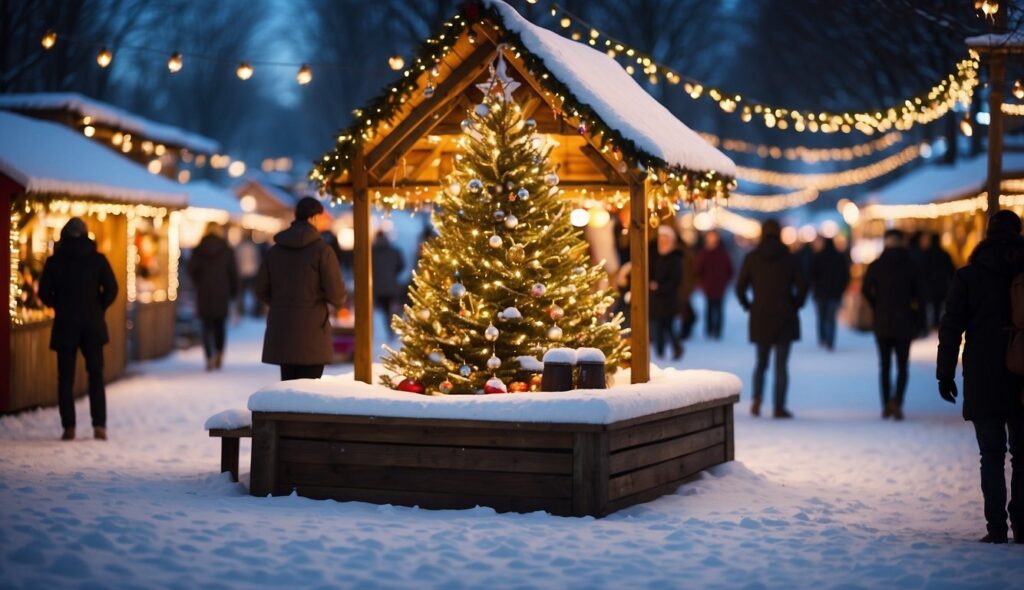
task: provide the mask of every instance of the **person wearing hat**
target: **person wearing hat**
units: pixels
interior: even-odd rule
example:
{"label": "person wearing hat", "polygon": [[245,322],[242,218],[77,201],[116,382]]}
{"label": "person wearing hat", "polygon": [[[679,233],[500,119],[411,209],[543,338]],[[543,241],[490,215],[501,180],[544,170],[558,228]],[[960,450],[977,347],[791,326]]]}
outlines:
{"label": "person wearing hat", "polygon": [[63,428],[62,440],[73,440],[76,435],[76,417],[73,391],[78,351],[82,352],[88,377],[88,390],[92,423],[96,440],[106,440],[106,406],[103,367],[103,346],[109,341],[104,312],[115,302],[118,291],[116,279],[107,258],[97,251],[96,243],[89,237],[85,222],[74,216],[63,227],[53,255],[47,259],[39,284],[39,299],[54,310],[54,320],[51,333],[50,348],[57,353],[59,411]]}
{"label": "person wearing hat", "polygon": [[[936,373],[940,397],[954,405],[958,394],[955,378],[962,337],[965,337],[963,351],[963,417],[974,425],[981,458],[980,473],[987,533],[980,541],[986,543],[1008,543],[1008,518],[1016,544],[1024,544],[1024,400],[1021,396],[1024,379],[1008,370],[1006,360],[1011,325],[1011,281],[1024,271],[1024,239],[1021,235],[1021,220],[1014,212],[1003,210],[990,217],[985,238],[973,251],[966,266],[955,273],[945,304],[945,311],[940,323]],[[1011,497],[1008,508],[1004,465],[1008,446],[1012,457]]]}
{"label": "person wearing hat", "polygon": [[[884,234],[884,250],[879,258],[869,265],[862,281],[861,293],[872,309],[874,333],[880,362],[880,387],[883,419],[892,418],[900,422],[904,419],[903,408],[904,398],[908,383],[908,365],[911,342],[920,332],[920,315],[926,302],[926,291],[919,265],[906,246],[903,232],[892,228]],[[893,355],[897,364],[895,387],[894,392],[891,372]]]}
{"label": "person wearing hat", "polygon": [[342,307],[346,299],[346,292],[337,257],[317,229],[326,222],[324,208],[318,200],[305,196],[296,205],[295,220],[289,228],[274,236],[275,245],[265,254],[258,274],[255,289],[257,296],[269,307],[262,357],[263,363],[279,365],[282,381],[297,379],[320,379],[325,366],[333,360],[333,352],[329,306]]}
{"label": "person wearing hat", "polygon": [[[781,241],[781,227],[776,220],[766,220],[762,225],[760,243],[743,260],[735,288],[737,297],[742,307],[750,312],[749,340],[756,345],[756,363],[753,379],[752,415],[759,417],[762,403],[765,378],[770,355],[774,353],[774,418],[793,418],[786,406],[788,383],[788,360],[792,343],[800,338],[800,326],[798,312],[807,298],[808,286],[797,259]],[[751,301],[750,290],[754,294]]]}

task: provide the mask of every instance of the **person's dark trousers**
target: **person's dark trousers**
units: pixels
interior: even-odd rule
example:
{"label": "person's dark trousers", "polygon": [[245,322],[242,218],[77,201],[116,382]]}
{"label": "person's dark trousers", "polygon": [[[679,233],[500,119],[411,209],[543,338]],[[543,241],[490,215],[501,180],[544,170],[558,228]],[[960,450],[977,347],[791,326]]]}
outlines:
{"label": "person's dark trousers", "polygon": [[202,340],[205,355],[207,359],[212,358],[215,354],[223,352],[225,347],[225,332],[226,318],[204,318],[202,321]]}
{"label": "person's dark trousers", "polygon": [[[237,308],[239,315],[243,317],[247,315],[254,317],[258,317],[261,315],[260,310],[260,301],[255,295],[255,288],[256,276],[251,277],[241,277],[239,280],[239,290],[237,300]],[[251,308],[246,310],[247,295],[252,294],[252,300]]]}
{"label": "person's dark trousers", "polygon": [[[902,408],[906,389],[908,382],[908,363],[911,340],[876,338],[877,347],[879,351],[881,396],[884,409],[891,399],[898,408]],[[895,392],[893,392],[891,375],[892,365],[892,358],[894,354],[897,362],[897,373],[895,387]]]}
{"label": "person's dark trousers", "polygon": [[[997,537],[1005,537],[1007,533],[1007,502],[1004,463],[1008,443],[1011,456],[1012,473],[1010,487],[1009,518],[1012,525],[1018,533],[1024,532],[1024,414],[1006,419],[985,419],[973,421],[981,457],[980,462],[981,486],[984,499],[984,510],[988,533]],[[1024,539],[1014,539],[1018,543],[1024,543]]]}
{"label": "person's dark trousers", "polygon": [[933,329],[937,329],[939,326],[944,308],[944,299],[938,299],[930,301],[930,315],[929,322],[930,320],[929,328]]}
{"label": "person's dark trousers", "polygon": [[764,343],[756,343],[756,350],[757,357],[753,379],[753,395],[755,400],[763,400],[765,377],[769,362],[769,358],[773,351],[775,359],[774,370],[774,407],[777,412],[786,409],[786,401],[788,386],[788,359],[791,347],[791,342],[781,342],[776,344]]}
{"label": "person's dark trousers", "polygon": [[688,301],[683,304],[682,309],[679,315],[681,328],[680,335],[682,340],[688,340],[692,334],[693,328],[696,322],[696,316],[691,303]]}
{"label": "person's dark trousers", "polygon": [[682,354],[682,346],[681,341],[674,329],[674,316],[668,316],[666,317],[656,317],[651,319],[651,326],[655,341],[655,350],[658,357],[663,359],[666,341],[671,345],[674,358],[678,359]]}
{"label": "person's dark trousers", "polygon": [[375,298],[376,308],[382,313],[386,330],[389,336],[389,339],[393,340],[395,335],[391,325],[394,306],[395,298],[391,296],[376,296]]}
{"label": "person's dark trousers", "polygon": [[[105,388],[103,373],[103,357],[102,346],[80,346],[85,362],[88,379],[88,390],[92,423],[93,427],[106,427],[106,411]],[[76,427],[75,401],[73,391],[77,360],[78,348],[66,348],[57,351],[58,379],[58,395],[59,411],[63,428],[67,429]]]}
{"label": "person's dark trousers", "polygon": [[284,381],[302,379],[319,379],[323,376],[324,365],[280,365],[281,380]]}
{"label": "person's dark trousers", "polygon": [[723,299],[706,299],[706,313],[705,330],[707,337],[715,339],[720,339],[722,334],[723,314]]}
{"label": "person's dark trousers", "polygon": [[837,315],[840,302],[836,299],[829,299],[819,299],[815,301],[817,314],[818,339],[820,344],[830,350],[834,349],[837,329]]}

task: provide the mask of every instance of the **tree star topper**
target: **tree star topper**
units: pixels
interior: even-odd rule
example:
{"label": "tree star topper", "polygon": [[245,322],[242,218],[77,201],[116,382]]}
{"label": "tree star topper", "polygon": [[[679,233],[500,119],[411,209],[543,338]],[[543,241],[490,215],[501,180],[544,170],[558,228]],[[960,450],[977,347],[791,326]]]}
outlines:
{"label": "tree star topper", "polygon": [[504,45],[500,45],[498,49],[496,63],[492,63],[490,70],[491,74],[490,79],[486,82],[476,85],[486,97],[491,94],[502,95],[506,103],[511,102],[513,98],[513,93],[521,84],[510,76],[507,72],[507,65],[503,56]]}

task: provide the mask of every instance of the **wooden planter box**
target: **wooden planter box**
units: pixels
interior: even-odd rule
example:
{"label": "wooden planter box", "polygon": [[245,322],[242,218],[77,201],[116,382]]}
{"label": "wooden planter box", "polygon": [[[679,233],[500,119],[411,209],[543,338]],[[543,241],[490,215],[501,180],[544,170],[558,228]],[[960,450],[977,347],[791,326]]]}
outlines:
{"label": "wooden planter box", "polygon": [[566,424],[374,417],[343,415],[253,412],[253,434],[250,493],[255,496],[292,494],[313,498],[391,504],[440,509],[463,509],[481,505],[503,512],[545,511],[562,516],[600,516],[668,494],[700,471],[734,459],[733,406],[739,396],[730,397],[610,424]]}

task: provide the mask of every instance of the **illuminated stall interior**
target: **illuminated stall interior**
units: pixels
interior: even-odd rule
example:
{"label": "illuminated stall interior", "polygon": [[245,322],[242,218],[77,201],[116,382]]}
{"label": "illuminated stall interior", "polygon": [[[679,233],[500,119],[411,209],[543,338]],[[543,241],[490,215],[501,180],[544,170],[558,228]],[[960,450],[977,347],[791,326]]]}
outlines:
{"label": "illuminated stall interior", "polygon": [[186,182],[192,176],[191,169],[209,166],[225,167],[229,165],[230,157],[217,153],[221,148],[217,141],[173,126],[153,121],[100,101],[75,93],[19,93],[15,94],[0,94],[0,109],[16,112],[30,117],[54,121],[78,131],[85,136],[120,153],[146,167],[149,172]]}
{"label": "illuminated stall interior", "polygon": [[[129,357],[148,358],[169,352],[173,339],[173,310],[178,288],[177,267],[179,257],[178,226],[186,198],[179,185],[155,174],[60,125],[0,111],[0,198],[11,213],[7,219],[10,246],[4,253],[9,271],[9,289],[5,291],[10,317],[3,325],[2,346],[9,347],[0,354],[4,376],[0,412],[56,403],[56,356],[48,347],[53,313],[42,306],[36,293],[38,279],[64,224],[72,216],[82,217],[98,247],[110,261],[119,285],[118,298],[105,315],[111,340],[105,351],[105,377],[110,380],[122,375]],[[82,392],[86,380],[80,362],[75,391]]]}
{"label": "illuminated stall interior", "polygon": [[[726,197],[733,183],[734,164],[681,122],[642,89],[614,59],[602,52],[531,24],[502,1],[469,2],[433,36],[425,40],[418,54],[394,69],[404,69],[398,81],[367,106],[353,112],[353,125],[338,135],[336,148],[324,156],[310,177],[338,201],[352,202],[355,244],[356,379],[371,382],[371,342],[370,227],[371,207],[388,210],[438,203],[446,176],[452,169],[467,112],[480,102],[501,54],[509,78],[501,86],[535,123],[537,132],[552,148],[550,159],[556,165],[562,194],[573,203],[597,203],[630,210],[630,224],[634,318],[646,316],[648,232],[662,222],[658,211],[670,211],[676,202]],[[648,337],[645,323],[637,322],[632,328],[633,381],[648,381]]]}

